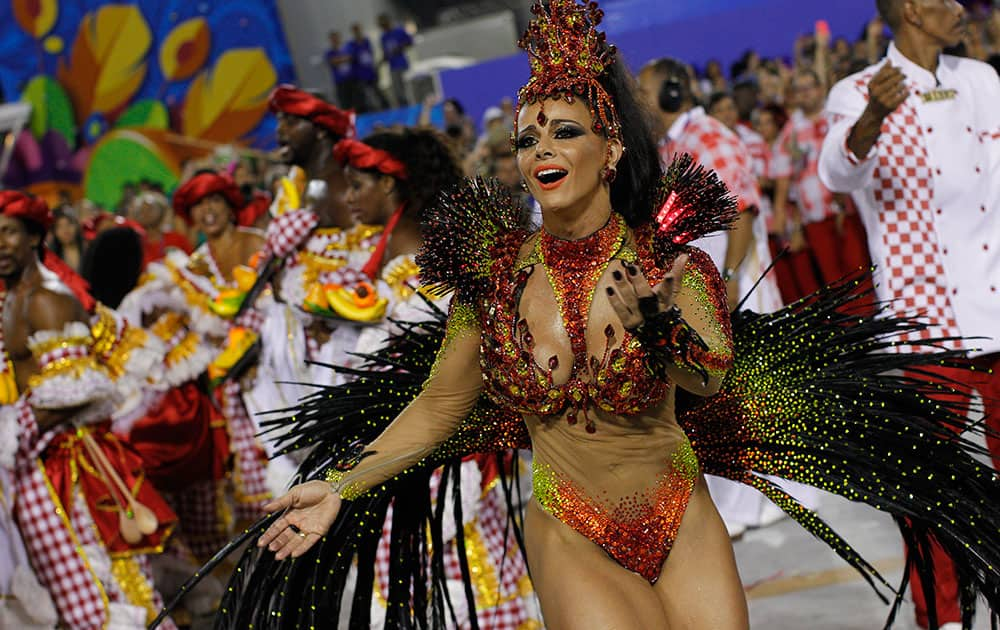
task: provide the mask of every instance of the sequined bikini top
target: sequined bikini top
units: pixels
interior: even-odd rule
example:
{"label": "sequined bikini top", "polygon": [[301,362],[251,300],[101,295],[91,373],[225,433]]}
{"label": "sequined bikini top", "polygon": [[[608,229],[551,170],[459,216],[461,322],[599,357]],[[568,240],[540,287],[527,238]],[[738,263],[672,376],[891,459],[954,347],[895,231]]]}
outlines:
{"label": "sequined bikini top", "polygon": [[[651,282],[657,282],[666,275],[653,261],[648,230],[639,229],[632,238],[621,215],[613,213],[605,227],[587,238],[567,242],[543,232],[536,237],[534,248],[528,256],[519,260],[519,248],[512,248],[494,261],[494,282],[480,303],[480,322],[482,330],[481,364],[486,394],[497,404],[521,413],[542,416],[565,416],[570,424],[584,423],[588,432],[596,432],[596,425],[588,410],[594,407],[619,415],[635,414],[662,401],[668,392],[669,383],[654,377],[647,367],[645,353],[639,341],[625,330],[623,339],[618,339],[614,327],[609,324],[605,330],[605,346],[599,357],[588,352],[586,341],[587,320],[597,283],[613,259],[638,264]],[[560,366],[558,356],[548,359],[547,369],[538,365],[534,355],[534,339],[525,318],[519,316],[519,303],[528,280],[535,273],[546,273],[555,295],[573,354],[572,374],[564,384],[555,384],[552,373]]]}

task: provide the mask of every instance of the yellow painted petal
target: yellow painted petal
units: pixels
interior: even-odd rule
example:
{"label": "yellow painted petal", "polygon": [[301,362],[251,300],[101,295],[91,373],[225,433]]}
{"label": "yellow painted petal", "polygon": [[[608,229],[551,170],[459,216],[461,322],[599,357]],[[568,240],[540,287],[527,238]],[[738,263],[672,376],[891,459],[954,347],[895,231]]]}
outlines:
{"label": "yellow painted petal", "polygon": [[197,17],[180,23],[169,33],[160,47],[159,60],[162,73],[167,80],[183,80],[189,78],[203,66],[210,51],[210,30],[205,18]]}
{"label": "yellow painted petal", "polygon": [[236,140],[250,131],[257,125],[267,109],[267,99],[277,80],[277,74],[264,49],[230,49],[220,57],[210,71],[203,72],[192,82],[185,100],[182,112],[182,128],[184,135],[220,142],[227,142]]}
{"label": "yellow painted petal", "polygon": [[81,22],[70,57],[69,65],[60,67],[59,78],[71,95],[79,121],[85,120],[91,113],[114,111],[128,102],[142,84],[147,70],[145,58],[152,42],[151,32],[140,10],[134,5],[107,5],[94,12],[88,13]]}
{"label": "yellow painted petal", "polygon": [[24,31],[36,38],[41,38],[51,30],[55,23],[58,15],[58,5],[56,0],[11,0],[15,19]]}

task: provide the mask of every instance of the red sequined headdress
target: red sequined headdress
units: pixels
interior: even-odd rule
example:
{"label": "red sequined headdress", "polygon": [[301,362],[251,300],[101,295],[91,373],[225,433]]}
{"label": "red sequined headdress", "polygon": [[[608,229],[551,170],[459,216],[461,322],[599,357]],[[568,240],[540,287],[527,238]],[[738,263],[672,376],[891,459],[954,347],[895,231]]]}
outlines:
{"label": "red sequined headdress", "polygon": [[[518,114],[525,105],[544,102],[547,98],[563,98],[572,103],[576,97],[587,99],[594,122],[594,131],[610,138],[619,138],[620,122],[612,99],[600,82],[600,77],[614,64],[616,48],[606,43],[605,34],[596,30],[603,18],[603,12],[595,2],[580,4],[573,0],[550,0],[546,6],[538,2],[532,6],[533,18],[518,45],[530,55],[531,79],[518,92]],[[540,112],[539,123],[543,124],[544,114]]]}

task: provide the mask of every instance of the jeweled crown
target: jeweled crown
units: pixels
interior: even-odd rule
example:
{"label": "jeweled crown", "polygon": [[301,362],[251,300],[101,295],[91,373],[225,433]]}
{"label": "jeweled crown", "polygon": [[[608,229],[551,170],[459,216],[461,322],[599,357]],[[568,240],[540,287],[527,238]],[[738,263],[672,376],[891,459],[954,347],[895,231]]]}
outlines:
{"label": "jeweled crown", "polygon": [[619,137],[619,120],[611,97],[600,83],[600,79],[615,62],[616,47],[607,44],[605,34],[596,30],[605,15],[595,2],[581,4],[573,0],[551,0],[544,6],[540,1],[533,5],[531,11],[535,15],[518,45],[530,55],[531,79],[518,92],[518,113],[524,105],[560,97],[572,102],[576,96],[586,99],[589,104],[596,132],[612,137]]}

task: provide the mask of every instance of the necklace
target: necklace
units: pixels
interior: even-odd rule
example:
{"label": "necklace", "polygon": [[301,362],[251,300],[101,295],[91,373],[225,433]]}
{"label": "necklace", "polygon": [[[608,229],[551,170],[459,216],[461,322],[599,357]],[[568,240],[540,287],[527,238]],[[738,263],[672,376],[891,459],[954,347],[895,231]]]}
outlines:
{"label": "necklace", "polygon": [[622,247],[626,231],[625,223],[619,214],[612,212],[606,224],[593,234],[577,240],[565,240],[552,235],[543,229],[537,242],[538,254],[554,293],[564,327],[569,337],[574,360],[573,375],[577,375],[587,364],[586,329],[591,305],[597,284],[613,257]]}

